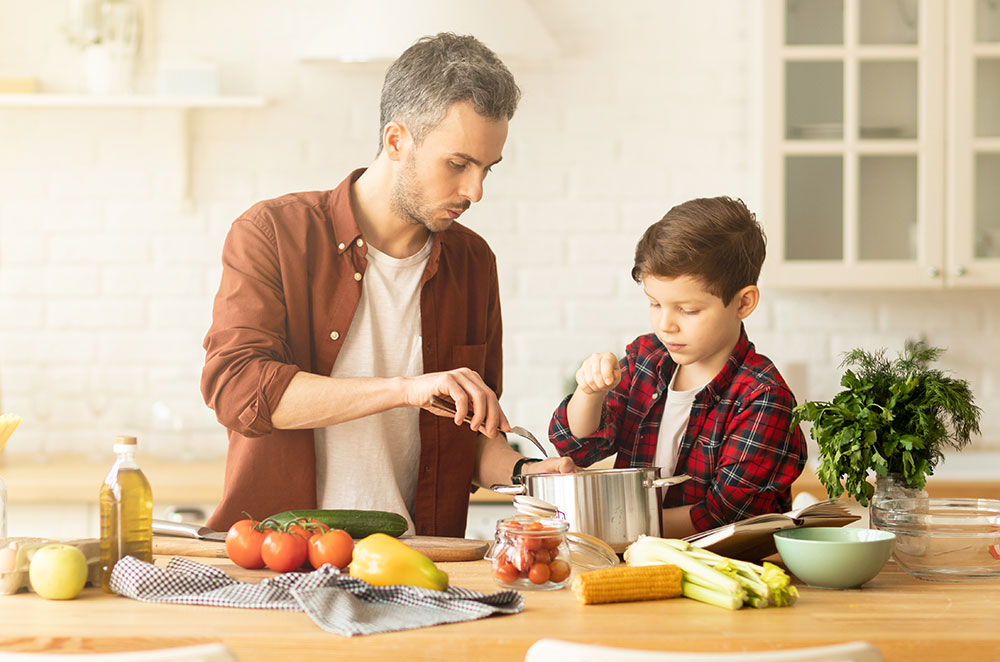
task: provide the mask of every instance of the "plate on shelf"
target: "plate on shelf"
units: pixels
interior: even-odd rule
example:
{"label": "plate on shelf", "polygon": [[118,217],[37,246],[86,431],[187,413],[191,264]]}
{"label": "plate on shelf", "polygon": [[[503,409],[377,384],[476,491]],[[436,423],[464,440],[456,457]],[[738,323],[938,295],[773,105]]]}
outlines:
{"label": "plate on shelf", "polygon": [[843,136],[843,125],[840,123],[815,123],[811,124],[792,125],[789,129],[789,137],[799,139],[841,139]]}
{"label": "plate on shelf", "polygon": [[894,126],[861,126],[859,129],[859,137],[862,139],[890,139],[915,138],[915,135],[911,134],[905,130],[903,126],[896,125]]}

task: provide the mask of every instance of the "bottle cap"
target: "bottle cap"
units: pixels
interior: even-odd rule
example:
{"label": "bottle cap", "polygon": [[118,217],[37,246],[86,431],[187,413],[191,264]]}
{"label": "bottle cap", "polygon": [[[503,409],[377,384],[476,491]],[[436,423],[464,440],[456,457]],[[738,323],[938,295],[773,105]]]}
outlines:
{"label": "bottle cap", "polygon": [[114,443],[117,445],[137,445],[137,437],[133,436],[117,436]]}

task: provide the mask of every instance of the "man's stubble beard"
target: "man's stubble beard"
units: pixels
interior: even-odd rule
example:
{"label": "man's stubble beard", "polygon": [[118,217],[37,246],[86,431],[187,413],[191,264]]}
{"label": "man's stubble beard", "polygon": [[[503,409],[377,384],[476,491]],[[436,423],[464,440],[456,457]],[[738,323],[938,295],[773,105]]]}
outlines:
{"label": "man's stubble beard", "polygon": [[407,157],[397,178],[393,185],[391,196],[391,208],[398,216],[408,223],[423,226],[431,232],[436,232],[447,230],[453,221],[437,222],[433,217],[433,209],[425,203],[416,175],[415,156],[411,152]]}

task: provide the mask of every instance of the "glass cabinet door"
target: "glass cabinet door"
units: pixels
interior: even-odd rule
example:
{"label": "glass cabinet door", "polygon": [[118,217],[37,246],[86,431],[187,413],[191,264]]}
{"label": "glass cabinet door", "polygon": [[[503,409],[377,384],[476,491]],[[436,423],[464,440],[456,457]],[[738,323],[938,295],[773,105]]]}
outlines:
{"label": "glass cabinet door", "polygon": [[765,22],[765,75],[780,81],[775,90],[765,90],[765,189],[764,220],[770,241],[781,246],[774,264],[764,267],[769,286],[910,287],[941,286],[943,183],[943,70],[943,4],[930,0],[771,0]]}
{"label": "glass cabinet door", "polygon": [[949,206],[949,257],[952,267],[948,275],[956,286],[994,286],[1000,283],[1000,3],[996,0],[967,0],[950,6],[949,22],[954,26],[953,100],[950,108],[955,120],[949,131],[952,186],[956,198]]}

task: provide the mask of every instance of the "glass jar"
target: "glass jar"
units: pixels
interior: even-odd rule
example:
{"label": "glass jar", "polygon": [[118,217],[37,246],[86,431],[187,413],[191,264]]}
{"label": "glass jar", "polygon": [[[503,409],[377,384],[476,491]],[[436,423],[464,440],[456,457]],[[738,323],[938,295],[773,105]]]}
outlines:
{"label": "glass jar", "polygon": [[548,590],[561,589],[567,585],[571,573],[570,548],[567,539],[568,523],[561,519],[519,515],[498,521],[495,536],[495,540],[491,554],[493,579],[501,586],[521,590]]}

